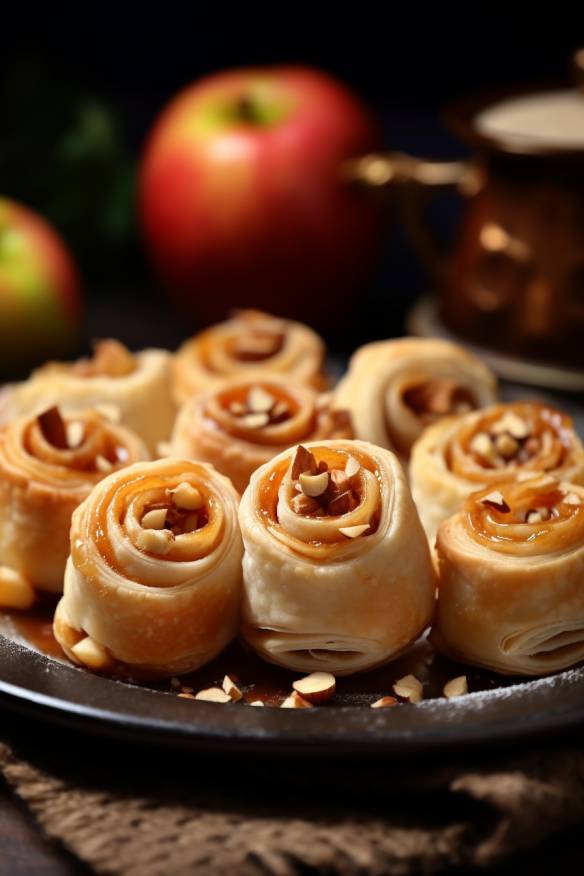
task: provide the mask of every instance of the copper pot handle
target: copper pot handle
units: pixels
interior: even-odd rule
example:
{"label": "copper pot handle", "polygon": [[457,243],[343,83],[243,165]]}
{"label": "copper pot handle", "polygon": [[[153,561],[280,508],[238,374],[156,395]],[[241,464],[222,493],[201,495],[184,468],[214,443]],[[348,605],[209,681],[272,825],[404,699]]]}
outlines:
{"label": "copper pot handle", "polygon": [[399,199],[404,224],[420,257],[438,284],[442,284],[447,265],[447,258],[440,243],[435,237],[426,220],[425,211],[428,196],[445,189],[453,189],[466,198],[476,193],[481,185],[478,169],[471,163],[460,161],[435,161],[417,158],[397,152],[366,155],[343,163],[341,176],[349,183],[380,191],[387,190],[394,191]]}

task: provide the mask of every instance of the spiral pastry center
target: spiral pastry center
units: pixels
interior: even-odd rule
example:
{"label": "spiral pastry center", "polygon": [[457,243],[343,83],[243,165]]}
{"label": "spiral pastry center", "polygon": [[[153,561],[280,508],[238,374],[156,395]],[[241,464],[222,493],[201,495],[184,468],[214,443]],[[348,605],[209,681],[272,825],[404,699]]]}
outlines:
{"label": "spiral pastry center", "polygon": [[477,407],[476,399],[469,389],[459,385],[456,381],[446,378],[435,378],[408,387],[403,394],[403,402],[416,416],[423,426],[427,426],[446,416],[462,414],[467,413]]}
{"label": "spiral pastry center", "polygon": [[466,505],[465,522],[469,533],[500,552],[530,554],[552,552],[582,543],[584,539],[584,490],[580,487],[562,482],[550,476],[534,474],[516,482],[481,491],[472,495]]}
{"label": "spiral pastry center", "polygon": [[505,474],[505,470],[525,469],[543,471],[551,471],[563,465],[572,447],[571,422],[569,418],[552,408],[542,404],[526,403],[497,407],[484,416],[465,427],[451,440],[447,450],[447,463],[453,473],[470,480],[482,480],[487,472]]}

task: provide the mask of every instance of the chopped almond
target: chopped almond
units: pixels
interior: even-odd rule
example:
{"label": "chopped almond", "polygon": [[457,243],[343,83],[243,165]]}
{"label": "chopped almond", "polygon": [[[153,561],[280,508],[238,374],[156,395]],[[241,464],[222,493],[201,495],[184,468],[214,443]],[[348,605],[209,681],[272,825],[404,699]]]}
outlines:
{"label": "chopped almond", "polygon": [[144,514],[141,521],[141,525],[143,529],[161,530],[165,528],[167,513],[167,508],[159,508],[157,509],[152,509]]}
{"label": "chopped almond", "polygon": [[229,696],[232,701],[236,702],[241,700],[243,696],[242,692],[233,678],[229,675],[225,675],[222,685],[223,691]]}
{"label": "chopped almond", "polygon": [[274,426],[288,419],[290,415],[290,410],[287,404],[283,401],[278,401],[270,412],[270,421]]}
{"label": "chopped almond", "polygon": [[529,434],[529,428],[527,423],[520,417],[512,411],[508,411],[496,422],[492,425],[491,430],[495,435],[501,434],[505,432],[509,433],[513,438],[521,440],[525,439]]}
{"label": "chopped almond", "polygon": [[260,700],[255,700],[248,703],[250,706],[259,707],[264,707],[264,702]]}
{"label": "chopped almond", "polygon": [[240,419],[240,424],[250,429],[259,429],[265,427],[269,422],[269,414],[264,412],[252,413],[254,412],[243,415]]}
{"label": "chopped almond", "polygon": [[197,487],[187,482],[181,482],[178,486],[170,491],[174,505],[181,510],[196,511],[200,510],[204,503],[203,496]]}
{"label": "chopped almond", "polygon": [[312,704],[295,690],[281,703],[281,708],[290,708],[295,709],[308,708],[312,708]]}
{"label": "chopped almond", "polygon": [[141,550],[159,555],[165,555],[170,550],[175,537],[172,532],[166,529],[157,530],[155,529],[141,529],[138,533],[136,541],[137,547]]}
{"label": "chopped almond", "polygon": [[370,528],[370,524],[363,524],[361,525],[350,526],[344,527],[339,527],[339,532],[347,537],[352,539],[357,538],[362,535]]}
{"label": "chopped almond", "polygon": [[317,463],[314,455],[303,446],[299,445],[296,450],[292,466],[291,476],[293,480],[298,480],[301,474],[307,472],[311,474],[317,474]]}
{"label": "chopped almond", "polygon": [[503,433],[496,438],[495,445],[497,451],[504,459],[508,460],[514,457],[517,453],[519,451],[520,445],[517,440],[507,433]]}
{"label": "chopped almond", "polygon": [[228,703],[232,701],[231,697],[223,690],[216,687],[201,690],[195,695],[195,699],[198,700],[219,703]]}
{"label": "chopped almond", "polygon": [[443,691],[444,696],[449,699],[457,697],[468,693],[468,685],[466,676],[460,676],[452,679],[445,684]]}
{"label": "chopped almond", "polygon": [[361,466],[358,460],[354,456],[349,456],[345,468],[345,473],[348,479],[352,479],[360,472]]}
{"label": "chopped almond", "polygon": [[390,696],[384,696],[370,704],[372,708],[384,708],[394,706],[398,704],[398,700],[394,697]]}
{"label": "chopped almond", "polygon": [[393,686],[393,691],[397,696],[407,700],[412,703],[417,703],[421,701],[423,697],[423,687],[421,682],[413,675],[409,674],[396,682]]}
{"label": "chopped almond", "polygon": [[480,499],[481,504],[487,505],[494,508],[499,511],[505,513],[509,513],[510,508],[500,491],[493,491]]}
{"label": "chopped almond", "polygon": [[106,648],[89,636],[87,636],[71,647],[71,651],[77,660],[89,668],[95,670],[105,670],[112,667],[113,663],[112,659]]}
{"label": "chopped almond", "polygon": [[112,471],[114,467],[112,462],[104,456],[102,454],[98,454],[95,459],[95,466],[96,470],[102,473],[106,474]]}
{"label": "chopped almond", "polygon": [[576,506],[582,504],[582,500],[580,496],[574,492],[570,492],[562,499],[565,504]]}
{"label": "chopped almond", "polygon": [[297,514],[308,516],[316,515],[321,510],[321,506],[316,499],[300,493],[300,494],[293,497],[290,504],[293,511]]}
{"label": "chopped almond", "polygon": [[329,476],[328,472],[321,472],[321,473],[313,475],[305,473],[301,473],[299,477],[300,484],[303,492],[306,496],[317,497],[324,493],[329,483]]}
{"label": "chopped almond", "polygon": [[293,682],[293,689],[299,693],[303,698],[314,705],[327,701],[335,693],[336,685],[336,679],[331,673],[325,672],[313,672],[307,676]]}
{"label": "chopped almond", "polygon": [[72,449],[79,447],[82,444],[85,433],[85,427],[83,423],[76,420],[74,420],[66,423],[67,446]]}
{"label": "chopped almond", "polygon": [[268,392],[261,387],[257,386],[250,389],[247,399],[247,406],[250,411],[256,413],[267,413],[271,411],[275,403],[275,399],[272,394]]}
{"label": "chopped almond", "polygon": [[27,610],[32,606],[35,600],[35,590],[27,579],[17,571],[7,566],[0,566],[0,606],[4,608],[11,608]]}
{"label": "chopped almond", "polygon": [[341,516],[355,509],[357,503],[351,491],[347,490],[333,498],[329,503],[327,509],[330,516]]}

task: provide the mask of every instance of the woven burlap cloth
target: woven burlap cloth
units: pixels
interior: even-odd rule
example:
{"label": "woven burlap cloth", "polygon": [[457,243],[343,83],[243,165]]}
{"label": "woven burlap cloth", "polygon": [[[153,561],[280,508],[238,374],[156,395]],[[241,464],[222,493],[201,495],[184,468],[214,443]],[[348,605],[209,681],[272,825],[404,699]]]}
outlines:
{"label": "woven burlap cloth", "polygon": [[229,874],[293,876],[310,873],[337,874],[429,874],[453,867],[491,866],[554,835],[584,822],[584,752],[572,742],[548,744],[538,750],[480,756],[475,753],[453,762],[452,755],[432,756],[398,764],[394,761],[306,758],[284,761],[271,757],[255,758],[150,749],[47,730],[29,723],[23,733],[21,722],[0,745],[0,767],[8,783],[27,805],[45,832],[99,873],[129,876],[167,876]]}

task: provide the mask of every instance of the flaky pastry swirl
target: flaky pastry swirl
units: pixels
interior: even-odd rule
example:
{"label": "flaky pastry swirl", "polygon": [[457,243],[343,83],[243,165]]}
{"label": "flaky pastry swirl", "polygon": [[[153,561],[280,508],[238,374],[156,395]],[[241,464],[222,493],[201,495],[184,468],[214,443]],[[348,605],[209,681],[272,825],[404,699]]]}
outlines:
{"label": "flaky pastry swirl", "polygon": [[312,386],[319,389],[324,387],[323,366],[325,350],[323,341],[313,330],[301,323],[274,317],[258,311],[244,310],[236,313],[231,319],[213,326],[186,341],[176,353],[173,366],[175,394],[177,402],[181,404],[193,394],[219,387],[226,378],[248,377],[260,379],[270,373],[286,377],[294,382]]}
{"label": "flaky pastry swirl", "polygon": [[55,616],[55,635],[69,657],[80,662],[75,647],[86,636],[107,654],[104,669],[131,677],[173,675],[196,669],[217,655],[235,634],[238,625],[242,547],[237,518],[238,496],[229,481],[208,465],[172,458],[134,465],[103,480],[74,514],[71,531],[71,554],[67,565],[64,593]]}
{"label": "flaky pastry swirl", "polygon": [[[325,670],[344,675],[373,667],[392,658],[416,639],[430,621],[434,600],[434,578],[428,547],[400,464],[394,454],[361,441],[321,441],[306,445],[320,471],[329,470],[329,490],[333,476],[349,471],[349,489],[343,481],[341,495],[328,500],[325,495],[313,500],[298,493],[297,467],[298,449],[287,450],[255,472],[242,499],[239,515],[245,548],[244,571],[243,636],[253,649],[269,661],[300,671]],[[335,514],[333,506],[348,495],[345,513]]]}
{"label": "flaky pastry swirl", "polygon": [[584,659],[584,488],[546,475],[525,472],[519,480],[495,484],[471,495],[460,512],[439,527],[437,539],[440,579],[437,615],[432,637],[438,648],[456,659],[486,667],[504,674],[541,675],[564,669]]}

